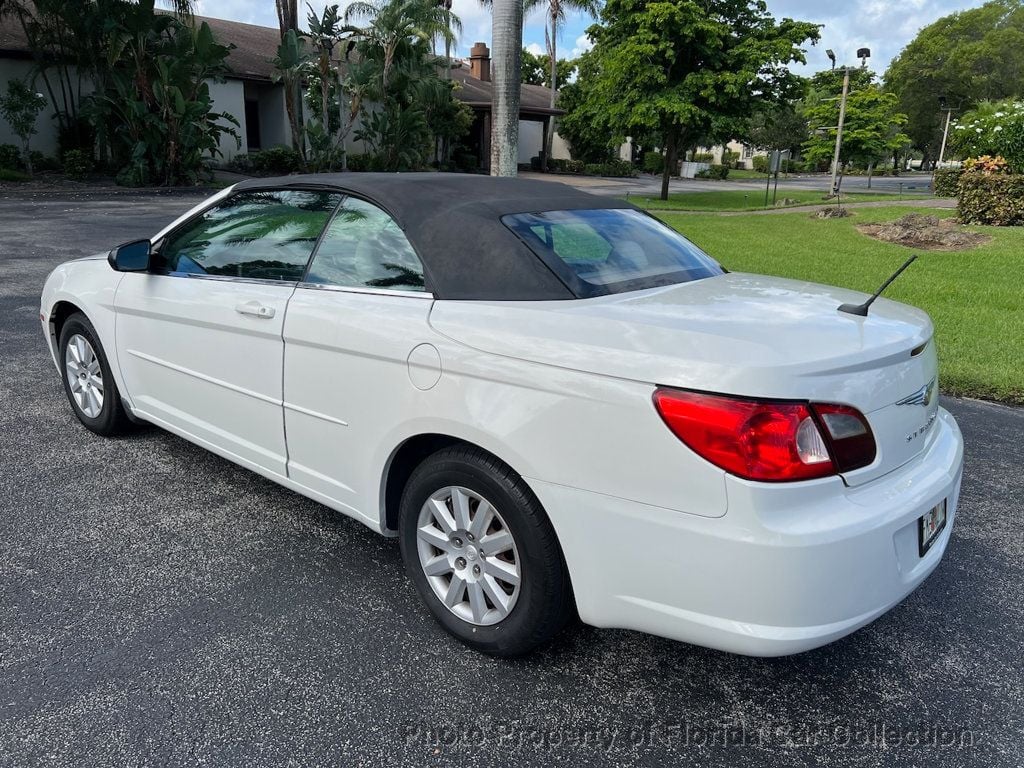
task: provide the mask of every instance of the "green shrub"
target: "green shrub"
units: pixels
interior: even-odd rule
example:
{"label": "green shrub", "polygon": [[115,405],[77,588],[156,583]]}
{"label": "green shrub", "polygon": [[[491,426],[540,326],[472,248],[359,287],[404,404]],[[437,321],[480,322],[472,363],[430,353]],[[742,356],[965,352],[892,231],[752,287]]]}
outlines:
{"label": "green shrub", "polygon": [[600,163],[586,164],[583,171],[588,175],[615,177],[632,177],[637,175],[636,169],[630,162],[618,159]]}
{"label": "green shrub", "polygon": [[579,174],[583,173],[585,165],[583,161],[563,158],[554,158],[549,161],[549,169],[557,172]]}
{"label": "green shrub", "polygon": [[0,168],[0,181],[15,182],[22,182],[30,180],[30,177],[26,174],[16,170],[7,168]]}
{"label": "green shrub", "polygon": [[363,154],[349,154],[346,159],[347,169],[352,172],[364,172],[370,170],[370,156]]}
{"label": "green shrub", "polygon": [[23,166],[23,160],[21,151],[15,145],[9,144],[0,144],[0,168],[16,170]]}
{"label": "green shrub", "polygon": [[471,152],[462,149],[456,151],[453,155],[453,159],[457,168],[464,172],[475,172],[479,170],[479,160],[477,156]]}
{"label": "green shrub", "polygon": [[701,170],[696,174],[696,178],[702,179],[723,180],[727,179],[729,172],[729,167],[725,165],[719,165],[711,165],[710,168]]}
{"label": "green shrub", "polygon": [[959,190],[959,184],[963,169],[959,168],[948,168],[935,171],[934,192],[936,196],[949,198],[958,196]]}
{"label": "green shrub", "polygon": [[661,152],[655,151],[649,151],[644,153],[643,158],[643,170],[648,173],[659,175],[663,174],[665,162],[664,157]]}
{"label": "green shrub", "polygon": [[89,175],[94,169],[94,160],[91,152],[81,149],[66,150],[63,157],[63,171],[66,176],[76,179],[82,179]]}
{"label": "green shrub", "polygon": [[726,149],[722,153],[721,164],[731,167],[735,165],[740,158],[740,153]]}
{"label": "green shrub", "polygon": [[714,162],[714,157],[713,153],[707,152],[703,152],[701,153],[694,153],[692,158],[692,162],[699,163],[709,163],[709,164]]}
{"label": "green shrub", "polygon": [[769,173],[769,158],[765,155],[757,155],[752,158],[753,171],[766,174]]}
{"label": "green shrub", "polygon": [[966,224],[979,224],[1001,226],[1024,226],[1024,174],[1010,175],[1003,174],[989,175],[978,172],[964,172],[959,181],[959,195],[958,208],[960,220]]}
{"label": "green shrub", "polygon": [[302,160],[298,151],[290,147],[278,146],[250,153],[248,159],[252,172],[257,174],[276,175],[284,175],[298,171],[302,165]]}
{"label": "green shrub", "polygon": [[40,152],[33,149],[30,154],[32,165],[34,171],[53,171],[61,169],[61,162],[55,157],[47,156]]}

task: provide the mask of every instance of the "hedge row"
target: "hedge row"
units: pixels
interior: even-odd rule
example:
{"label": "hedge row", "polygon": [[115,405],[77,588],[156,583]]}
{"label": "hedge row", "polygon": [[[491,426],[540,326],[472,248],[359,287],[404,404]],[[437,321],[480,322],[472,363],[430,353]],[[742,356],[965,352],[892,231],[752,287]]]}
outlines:
{"label": "hedge row", "polygon": [[1010,175],[1001,174],[991,175],[969,172],[961,175],[959,182],[959,199],[958,208],[960,220],[966,224],[977,224],[1001,226],[1024,226],[1024,174]]}
{"label": "hedge row", "polygon": [[960,168],[949,168],[947,169],[940,169],[935,172],[934,189],[934,194],[939,197],[945,197],[949,198],[956,197],[959,193],[958,187],[963,170]]}

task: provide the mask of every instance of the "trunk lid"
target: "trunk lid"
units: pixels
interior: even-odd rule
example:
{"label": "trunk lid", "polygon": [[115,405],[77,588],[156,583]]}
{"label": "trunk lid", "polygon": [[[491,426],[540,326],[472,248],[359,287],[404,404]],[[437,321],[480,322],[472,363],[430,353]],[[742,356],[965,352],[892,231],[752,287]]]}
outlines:
{"label": "trunk lid", "polygon": [[906,463],[926,447],[937,409],[937,365],[930,318],[922,311],[880,297],[866,319],[836,311],[841,303],[862,301],[865,295],[844,289],[766,276],[733,273],[683,284],[582,300],[539,302],[435,301],[429,322],[437,332],[481,351],[547,365],[660,385],[751,397],[807,400],[848,404],[864,412],[875,435],[879,455],[872,465],[844,476],[850,485],[865,483]]}

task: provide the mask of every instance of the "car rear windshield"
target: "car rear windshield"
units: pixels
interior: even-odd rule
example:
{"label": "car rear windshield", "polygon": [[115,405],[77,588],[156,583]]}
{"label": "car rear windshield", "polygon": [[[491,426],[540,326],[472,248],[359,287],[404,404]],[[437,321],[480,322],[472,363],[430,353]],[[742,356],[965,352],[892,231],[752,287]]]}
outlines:
{"label": "car rear windshield", "polygon": [[718,263],[681,235],[648,214],[634,209],[585,209],[513,214],[502,217],[502,222],[524,241],[566,284],[580,298],[596,296],[686,282],[722,274],[724,271]]}

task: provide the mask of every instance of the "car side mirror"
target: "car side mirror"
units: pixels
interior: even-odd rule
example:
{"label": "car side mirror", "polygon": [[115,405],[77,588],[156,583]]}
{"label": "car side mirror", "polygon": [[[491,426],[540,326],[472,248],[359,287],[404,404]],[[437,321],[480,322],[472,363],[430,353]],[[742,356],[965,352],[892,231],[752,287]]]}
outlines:
{"label": "car side mirror", "polygon": [[120,245],[109,252],[107,261],[114,270],[124,272],[140,272],[149,270],[152,245],[149,239],[134,241]]}

